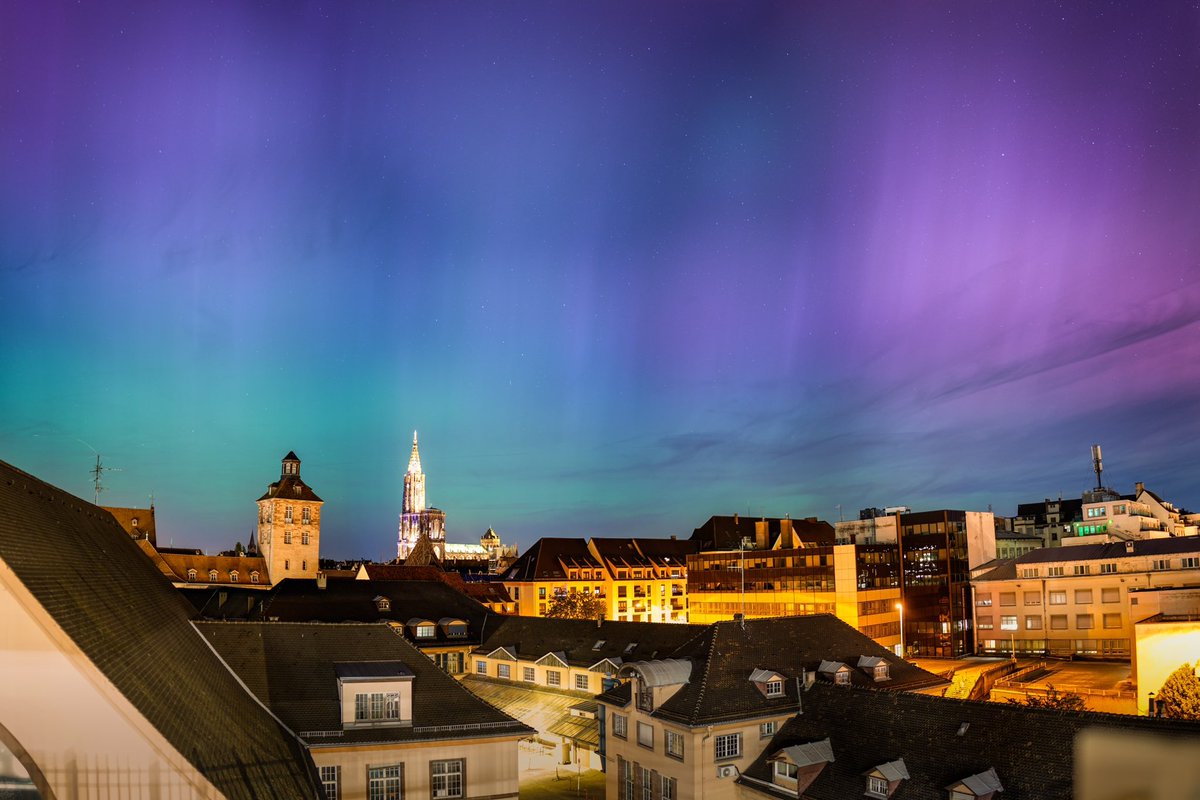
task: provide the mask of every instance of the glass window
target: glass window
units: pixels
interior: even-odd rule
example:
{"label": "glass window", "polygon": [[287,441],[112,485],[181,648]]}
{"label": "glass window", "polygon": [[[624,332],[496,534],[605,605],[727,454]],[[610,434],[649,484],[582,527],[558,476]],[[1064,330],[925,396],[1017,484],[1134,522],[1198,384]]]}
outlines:
{"label": "glass window", "polygon": [[1012,606],[1016,605],[1016,596],[1015,592],[1002,592],[1000,595],[1000,599],[999,606]]}
{"label": "glass window", "polygon": [[717,760],[737,757],[741,755],[741,733],[733,733],[716,736],[714,742],[714,755]]}
{"label": "glass window", "polygon": [[1050,591],[1048,594],[1048,601],[1050,605],[1065,605],[1067,602],[1067,594],[1065,590],[1060,591]]}
{"label": "glass window", "polygon": [[867,781],[867,794],[873,796],[883,798],[888,798],[889,782],[882,778],[874,776],[868,776]]}
{"label": "glass window", "polygon": [[626,715],[612,714],[612,731],[613,735],[623,739],[627,737],[627,729],[628,719]]}
{"label": "glass window", "polygon": [[1076,630],[1086,630],[1094,628],[1094,618],[1092,614],[1078,614],[1076,617]]}
{"label": "glass window", "polygon": [[1102,592],[1101,599],[1102,603],[1115,603],[1120,602],[1120,588],[1105,588],[1100,591]]}
{"label": "glass window", "polygon": [[798,769],[796,764],[782,761],[774,761],[774,776],[778,779],[788,782],[793,782],[797,780]]}
{"label": "glass window", "polygon": [[402,777],[403,765],[392,765],[368,768],[368,800],[403,800]]}
{"label": "glass window", "polygon": [[546,675],[546,684],[549,686],[561,686],[561,673],[556,670],[547,670]]}
{"label": "glass window", "polygon": [[575,689],[582,691],[589,691],[589,675],[585,674],[576,674],[575,679]]}
{"label": "glass window", "polygon": [[643,746],[652,748],[654,744],[653,725],[639,721],[637,725],[637,734],[638,744]]}
{"label": "glass window", "polygon": [[308,532],[304,530],[301,537],[303,545],[310,545],[310,536]]}
{"label": "glass window", "polygon": [[1117,565],[1114,563],[1105,563],[1100,565],[1100,574],[1109,574],[1116,573],[1117,569]]}
{"label": "glass window", "polygon": [[665,750],[667,755],[680,759],[684,759],[684,737],[678,733],[668,729],[664,731]]}
{"label": "glass window", "polygon": [[672,777],[661,776],[661,800],[678,800],[678,794],[677,779]]}
{"label": "glass window", "polygon": [[527,682],[535,682],[536,678],[536,673],[534,668],[526,666],[527,667],[523,667],[523,680]]}
{"label": "glass window", "polygon": [[982,630],[992,630],[994,627],[994,620],[993,616],[989,615],[987,616],[981,616],[977,617],[977,627]]}
{"label": "glass window", "polygon": [[339,800],[340,766],[332,765],[334,766],[320,766],[319,771],[320,777],[326,800]]}
{"label": "glass window", "polygon": [[1076,604],[1089,604],[1093,602],[1092,597],[1093,597],[1091,589],[1076,589],[1074,593],[1074,600]]}
{"label": "glass window", "polygon": [[1120,613],[1107,613],[1103,615],[1103,626],[1107,629],[1118,629],[1122,627],[1122,618]]}
{"label": "glass window", "polygon": [[768,721],[759,724],[760,734],[760,738],[766,738],[774,735],[776,731],[776,721]]}
{"label": "glass window", "polygon": [[1041,606],[1041,592],[1024,592],[1023,602],[1025,606]]}
{"label": "glass window", "polygon": [[498,672],[497,670],[498,677],[506,679],[510,678],[510,664],[498,664]]}
{"label": "glass window", "polygon": [[1042,619],[1040,616],[1030,615],[1025,616],[1025,630],[1038,630],[1042,629]]}
{"label": "glass window", "polygon": [[1000,627],[1001,630],[1014,631],[1018,628],[1016,615],[1006,615],[999,618],[1001,622]]}
{"label": "glass window", "polygon": [[1068,617],[1065,615],[1050,615],[1050,629],[1055,630],[1064,630],[1068,629]]}
{"label": "glass window", "polygon": [[766,682],[766,693],[767,697],[778,697],[783,695],[783,682],[780,680],[775,680]]}
{"label": "glass window", "polygon": [[464,796],[464,759],[453,759],[451,760],[436,760],[430,762],[432,798],[460,798]]}
{"label": "glass window", "polygon": [[641,767],[642,800],[653,800],[653,774],[651,769],[647,767]]}
{"label": "glass window", "polygon": [[477,674],[483,675],[487,675],[487,665],[486,661],[481,660],[477,660],[476,665],[476,670]]}
{"label": "glass window", "polygon": [[436,631],[436,625],[431,623],[429,624],[421,624],[416,627],[416,638],[423,639],[434,638]]}

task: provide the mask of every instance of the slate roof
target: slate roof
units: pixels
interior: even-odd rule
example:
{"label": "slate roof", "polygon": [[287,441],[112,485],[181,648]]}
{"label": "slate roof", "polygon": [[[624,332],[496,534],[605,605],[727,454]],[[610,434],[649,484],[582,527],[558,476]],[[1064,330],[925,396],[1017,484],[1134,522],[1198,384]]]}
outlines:
{"label": "slate roof", "polygon": [[604,620],[598,626],[595,620],[562,619],[508,615],[493,615],[489,620],[484,641],[473,653],[483,654],[502,646],[514,647],[520,659],[535,660],[551,652],[562,652],[567,663],[574,666],[589,667],[606,658],[613,660],[617,663],[666,657],[668,653],[705,630],[707,626],[664,623],[643,623]]}
{"label": "slate roof", "polygon": [[[175,580],[188,583],[188,571],[195,568],[197,575],[193,583],[210,583],[208,576],[210,570],[217,569],[218,575],[216,583],[233,585],[246,584],[252,585],[250,576],[252,572],[258,572],[260,584],[265,588],[269,580],[266,560],[259,556],[228,556],[163,553],[159,552],[159,559],[170,569]],[[230,574],[233,570],[238,572],[238,583],[232,582]]]}
{"label": "slate roof", "polygon": [[194,611],[109,513],[0,461],[0,557],[61,628],[132,705],[184,756],[226,796],[234,799],[271,797],[316,798],[321,793],[314,767],[302,745],[252,698],[214,655],[190,623]]}
{"label": "slate roof", "polygon": [[[384,624],[358,624],[215,622],[197,622],[197,627],[255,696],[314,747],[372,743],[426,741],[530,734],[533,730],[472,694],[394,631]],[[342,729],[336,670],[349,662],[381,662],[401,662],[413,674],[413,726]],[[343,731],[339,736],[328,736],[328,732]]]}
{"label": "slate roof", "polygon": [[[689,682],[654,710],[653,716],[693,726],[755,717],[797,708],[797,681],[817,669],[824,660],[856,663],[861,656],[878,657],[889,663],[890,681],[877,682],[865,670],[850,668],[851,684],[882,689],[922,689],[944,684],[944,680],[897,657],[831,614],[764,619],[718,622],[705,627],[702,633],[670,652],[659,653],[658,658],[688,658],[694,663]],[[756,669],[767,669],[784,676],[784,695],[767,699],[749,679]],[[628,701],[628,688],[623,694],[613,690],[599,697],[605,701],[623,704]]]}
{"label": "slate roof", "polygon": [[[818,683],[802,694],[803,712],[784,724],[738,781],[762,796],[788,796],[762,787],[757,781],[771,782],[769,757],[783,748],[829,739],[835,760],[827,765],[803,795],[814,800],[838,800],[864,796],[866,772],[901,758],[908,775],[892,796],[897,800],[946,800],[946,787],[994,768],[1003,786],[1002,800],[1052,800],[1072,797],[1075,734],[1084,728],[1097,727],[1165,733],[1175,737],[1192,736],[1200,748],[1200,723],[1108,714],[1032,709],[1020,705],[966,701],[906,692],[880,692]],[[957,734],[964,722],[969,724],[961,736]]]}
{"label": "slate roof", "polygon": [[503,572],[503,579],[507,581],[525,581],[563,579],[567,577],[563,564],[591,569],[602,569],[602,564],[590,553],[586,540],[579,538],[542,537]]}

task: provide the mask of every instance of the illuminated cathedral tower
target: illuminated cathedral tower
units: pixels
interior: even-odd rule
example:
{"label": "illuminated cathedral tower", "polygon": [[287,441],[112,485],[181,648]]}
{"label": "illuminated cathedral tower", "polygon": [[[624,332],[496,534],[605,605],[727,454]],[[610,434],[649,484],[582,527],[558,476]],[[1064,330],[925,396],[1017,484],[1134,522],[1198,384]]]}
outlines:
{"label": "illuminated cathedral tower", "polygon": [[425,497],[425,477],[421,467],[416,430],[414,432],[412,447],[408,468],[404,478],[404,489],[402,509],[399,520],[397,555],[398,560],[406,560],[422,533],[428,536],[439,559],[445,559],[445,513],[435,508],[427,508]]}

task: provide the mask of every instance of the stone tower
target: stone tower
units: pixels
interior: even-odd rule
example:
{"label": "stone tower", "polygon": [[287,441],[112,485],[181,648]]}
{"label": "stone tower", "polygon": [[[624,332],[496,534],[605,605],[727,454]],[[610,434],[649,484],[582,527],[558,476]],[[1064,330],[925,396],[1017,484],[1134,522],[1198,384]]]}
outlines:
{"label": "stone tower", "polygon": [[267,568],[270,584],[275,584],[286,578],[315,578],[319,567],[320,516],[323,502],[300,477],[300,460],[292,451],[283,458],[280,479],[269,485],[265,494],[257,500],[258,510],[257,542]]}
{"label": "stone tower", "polygon": [[438,559],[444,559],[445,541],[445,514],[439,509],[426,507],[425,490],[425,477],[421,467],[417,433],[415,430],[407,472],[404,477],[404,490],[402,508],[399,521],[397,559],[402,561],[408,558],[423,532],[428,538]]}

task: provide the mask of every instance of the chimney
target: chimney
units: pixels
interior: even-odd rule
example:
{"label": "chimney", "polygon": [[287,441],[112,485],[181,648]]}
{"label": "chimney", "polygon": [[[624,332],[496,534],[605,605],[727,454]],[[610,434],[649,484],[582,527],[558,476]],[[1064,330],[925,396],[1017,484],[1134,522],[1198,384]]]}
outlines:
{"label": "chimney", "polygon": [[1135,483],[1135,496],[1140,495],[1144,490],[1144,482],[1139,481]]}
{"label": "chimney", "polygon": [[1133,554],[1134,550],[1134,541],[1126,541],[1125,546],[1125,550],[1126,554]]}
{"label": "chimney", "polygon": [[786,549],[791,549],[795,547],[792,523],[791,518],[786,518],[781,521],[781,548]]}
{"label": "chimney", "polygon": [[769,537],[768,524],[765,520],[755,522],[755,548],[761,550],[769,549],[770,545]]}

